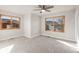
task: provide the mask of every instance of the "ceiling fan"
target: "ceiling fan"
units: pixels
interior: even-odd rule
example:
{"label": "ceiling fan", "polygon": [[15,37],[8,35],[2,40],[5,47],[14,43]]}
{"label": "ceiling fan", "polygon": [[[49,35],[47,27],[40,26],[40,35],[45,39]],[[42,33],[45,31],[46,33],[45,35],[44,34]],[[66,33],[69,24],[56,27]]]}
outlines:
{"label": "ceiling fan", "polygon": [[46,12],[50,12],[49,8],[50,9],[55,7],[54,6],[48,5],[38,5],[38,8],[40,9],[35,9],[35,11],[40,11],[40,13]]}

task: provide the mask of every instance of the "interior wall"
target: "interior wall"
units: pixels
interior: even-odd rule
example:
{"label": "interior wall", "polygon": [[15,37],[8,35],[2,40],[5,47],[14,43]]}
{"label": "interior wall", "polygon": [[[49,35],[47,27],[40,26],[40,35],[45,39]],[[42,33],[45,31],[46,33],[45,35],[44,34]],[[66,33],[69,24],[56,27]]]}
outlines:
{"label": "interior wall", "polygon": [[[75,10],[72,10],[68,11],[58,13],[50,14],[49,14],[42,17],[41,22],[41,35],[53,37],[67,40],[74,41],[75,41]],[[65,29],[63,33],[61,32],[53,32],[45,31],[45,19],[46,17],[55,16],[61,16],[64,15],[65,17],[65,28],[63,29]]]}
{"label": "interior wall", "polygon": [[25,16],[24,14],[24,36],[30,38],[32,38],[40,35],[40,16],[37,15],[29,12],[27,12]]}
{"label": "interior wall", "polygon": [[24,16],[23,26],[24,30],[24,36],[30,38],[31,38],[31,13],[29,12],[27,12]]}
{"label": "interior wall", "polygon": [[35,37],[40,35],[40,25],[41,27],[40,23],[41,17],[37,15],[33,14],[31,16],[31,37]]}
{"label": "interior wall", "polygon": [[79,7],[76,8],[75,19],[75,38],[77,42],[77,46],[79,47]]}
{"label": "interior wall", "polygon": [[21,36],[23,36],[23,31],[22,33],[23,29],[22,25],[23,26],[22,24],[24,23],[21,21],[23,21],[23,17],[21,15],[9,12],[5,11],[1,11],[0,9],[0,14],[6,15],[17,16],[21,18],[20,25],[20,29],[11,29],[5,30],[7,29],[3,30],[0,30],[0,40],[4,40],[16,37]]}

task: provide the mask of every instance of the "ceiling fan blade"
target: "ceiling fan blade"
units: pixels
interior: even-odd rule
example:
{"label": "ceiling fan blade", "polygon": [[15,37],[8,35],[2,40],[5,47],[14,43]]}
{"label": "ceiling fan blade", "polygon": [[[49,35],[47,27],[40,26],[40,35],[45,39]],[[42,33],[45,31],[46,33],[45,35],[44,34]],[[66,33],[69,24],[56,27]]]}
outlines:
{"label": "ceiling fan blade", "polygon": [[43,5],[37,5],[41,8],[43,8]]}
{"label": "ceiling fan blade", "polygon": [[55,7],[53,6],[50,6],[48,7],[45,8],[48,9]]}
{"label": "ceiling fan blade", "polygon": [[51,12],[50,10],[46,10],[44,11]]}
{"label": "ceiling fan blade", "polygon": [[43,5],[38,5],[40,7]]}

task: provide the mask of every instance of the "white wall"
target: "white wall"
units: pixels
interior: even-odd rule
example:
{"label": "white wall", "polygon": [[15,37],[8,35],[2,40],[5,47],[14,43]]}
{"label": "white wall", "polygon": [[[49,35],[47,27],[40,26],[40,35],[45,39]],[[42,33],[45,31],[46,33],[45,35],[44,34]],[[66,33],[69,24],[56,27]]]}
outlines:
{"label": "white wall", "polygon": [[24,17],[24,35],[25,37],[32,38],[40,35],[40,17],[37,15],[33,14],[29,12],[28,11]]}
{"label": "white wall", "polygon": [[21,36],[23,36],[23,31],[22,33],[23,27],[22,29],[23,24],[22,26],[23,17],[20,15],[13,13],[5,11],[1,11],[0,9],[0,14],[8,15],[17,16],[21,17],[20,25],[20,29],[16,29],[4,30],[0,30],[0,40],[4,40],[16,37]]}
{"label": "white wall", "polygon": [[[50,14],[42,17],[41,22],[41,35],[43,35],[53,37],[67,40],[74,41],[75,41],[75,10],[71,10],[69,11],[59,13],[51,14]],[[65,32],[63,33],[57,32],[53,32],[45,31],[45,18],[51,16],[61,16],[64,15],[65,17]]]}
{"label": "white wall", "polygon": [[31,16],[31,37],[35,37],[40,35],[40,28],[41,24],[40,26],[40,20],[41,20],[40,16],[33,14]]}
{"label": "white wall", "polygon": [[75,19],[75,37],[77,44],[78,48],[79,46],[79,6],[77,9],[76,7]]}
{"label": "white wall", "polygon": [[24,15],[23,28],[24,26],[24,36],[30,38],[31,36],[31,13],[29,12],[27,12],[26,15]]}

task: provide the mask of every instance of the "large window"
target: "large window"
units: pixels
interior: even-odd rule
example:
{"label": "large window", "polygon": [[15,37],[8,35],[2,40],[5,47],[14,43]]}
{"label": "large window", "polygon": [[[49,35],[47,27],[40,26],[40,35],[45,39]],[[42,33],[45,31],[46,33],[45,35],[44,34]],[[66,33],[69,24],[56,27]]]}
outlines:
{"label": "large window", "polygon": [[20,18],[19,17],[9,16],[4,15],[0,15],[0,27],[1,31],[3,29],[16,29],[20,28]]}
{"label": "large window", "polygon": [[46,31],[59,32],[64,32],[65,19],[65,16],[52,16],[54,17],[49,17],[45,19],[45,29]]}

